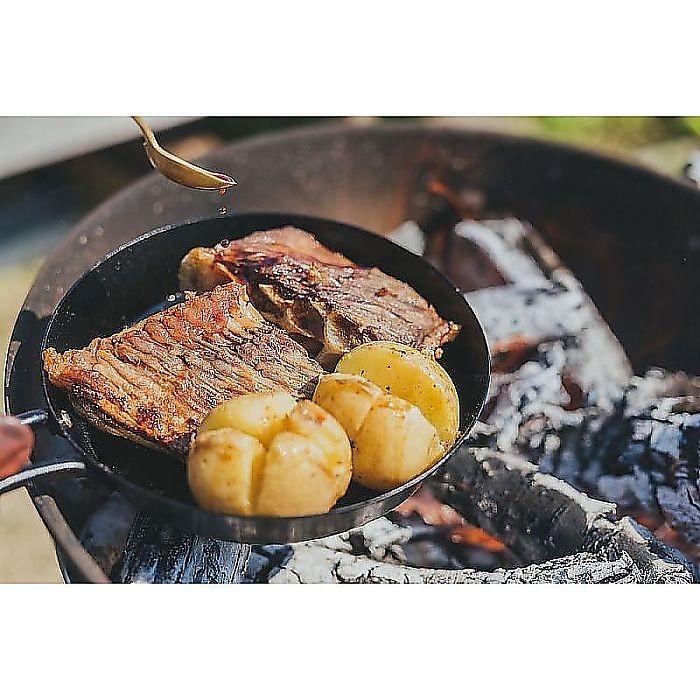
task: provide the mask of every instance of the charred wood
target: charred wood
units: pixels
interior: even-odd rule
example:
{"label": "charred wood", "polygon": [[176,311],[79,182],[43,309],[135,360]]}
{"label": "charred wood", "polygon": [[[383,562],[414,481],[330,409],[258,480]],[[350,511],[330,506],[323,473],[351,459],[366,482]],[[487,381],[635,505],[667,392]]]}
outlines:
{"label": "charred wood", "polygon": [[250,550],[250,545],[222,541],[179,531],[162,525],[144,514],[138,514],[133,524],[121,559],[115,567],[112,578],[117,582],[132,583],[236,583],[242,581]]}
{"label": "charred wood", "polygon": [[354,556],[343,550],[342,542],[324,542],[317,544],[300,545],[295,547],[291,557],[270,580],[270,583],[460,583],[629,583],[640,580],[637,568],[627,553],[615,560],[584,553],[518,569],[508,570],[498,570],[492,573],[473,570],[448,570],[417,568],[388,563],[378,562],[366,556]]}

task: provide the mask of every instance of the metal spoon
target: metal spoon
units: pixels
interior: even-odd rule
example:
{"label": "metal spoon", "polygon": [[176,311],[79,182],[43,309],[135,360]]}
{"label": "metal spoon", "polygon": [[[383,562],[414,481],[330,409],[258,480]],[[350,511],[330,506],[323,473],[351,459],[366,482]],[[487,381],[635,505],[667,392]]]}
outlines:
{"label": "metal spoon", "polygon": [[163,175],[174,182],[191,188],[209,190],[218,190],[222,193],[227,189],[237,184],[233,178],[227,175],[210,171],[190,163],[164,150],[158,143],[152,130],[140,116],[131,117],[140,129],[145,139],[144,146],[149,160],[152,166]]}

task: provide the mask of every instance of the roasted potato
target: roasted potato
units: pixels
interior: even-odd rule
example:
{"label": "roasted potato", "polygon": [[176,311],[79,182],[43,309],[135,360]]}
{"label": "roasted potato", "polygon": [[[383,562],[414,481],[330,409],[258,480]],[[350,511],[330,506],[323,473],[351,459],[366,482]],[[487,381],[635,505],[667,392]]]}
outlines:
{"label": "roasted potato", "polygon": [[421,412],[435,427],[441,440],[448,444],[454,442],[459,426],[459,400],[455,386],[447,372],[432,358],[411,347],[385,341],[365,343],[355,348],[342,357],[336,367],[336,373],[357,375],[368,380],[388,393],[403,399],[419,408]]}
{"label": "roasted potato", "polygon": [[204,421],[190,450],[187,469],[189,485],[194,498],[201,507],[215,512],[241,515],[296,516],[327,512],[346,491],[351,477],[351,449],[347,436],[334,417],[319,406],[308,401],[297,402],[290,395],[279,393],[255,394],[237,397],[215,408]]}
{"label": "roasted potato", "polygon": [[366,487],[378,490],[388,490],[408,481],[426,469],[440,455],[440,443],[434,426],[426,420],[419,409],[400,398],[385,394],[374,403],[365,418],[353,442],[353,473],[356,480]]}
{"label": "roasted potato", "polygon": [[423,413],[419,407],[400,397],[392,395],[362,376],[335,373],[322,376],[314,394],[314,401],[335,417],[350,438],[352,447],[353,479],[367,487],[379,490],[386,490],[405,483],[422,472],[439,458],[447,446],[441,439],[438,430]]}
{"label": "roasted potato", "polygon": [[198,435],[211,430],[228,427],[235,428],[258,439],[263,445],[267,447],[275,435],[282,430],[286,420],[297,404],[296,400],[290,395],[284,392],[273,392],[242,395],[221,404],[212,410],[205,419],[199,428]]}

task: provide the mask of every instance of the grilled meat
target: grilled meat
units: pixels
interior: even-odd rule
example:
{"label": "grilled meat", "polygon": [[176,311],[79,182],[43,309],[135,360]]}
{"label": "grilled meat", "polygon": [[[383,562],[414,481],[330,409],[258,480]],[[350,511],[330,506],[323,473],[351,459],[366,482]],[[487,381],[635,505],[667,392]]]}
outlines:
{"label": "grilled meat", "polygon": [[295,228],[288,227],[258,233],[212,248],[193,249],[182,261],[180,273],[181,288],[204,291],[231,280],[246,283],[252,301],[264,316],[301,340],[310,351],[318,354],[319,361],[326,364],[361,343],[376,340],[390,340],[428,351],[439,357],[441,345],[455,337],[459,329],[457,324],[443,320],[429,304],[409,286],[375,268],[362,268],[343,256],[324,247],[310,234]]}
{"label": "grilled meat", "polygon": [[297,397],[308,397],[322,368],[285,333],[263,319],[250,302],[244,285],[233,283],[218,287],[210,293],[190,298],[107,338],[96,338],[87,348],[60,353],[48,348],[43,355],[44,365],[51,383],[68,391],[75,409],[104,431],[184,457],[187,451],[191,436],[209,411],[223,401],[243,393],[283,389]]}

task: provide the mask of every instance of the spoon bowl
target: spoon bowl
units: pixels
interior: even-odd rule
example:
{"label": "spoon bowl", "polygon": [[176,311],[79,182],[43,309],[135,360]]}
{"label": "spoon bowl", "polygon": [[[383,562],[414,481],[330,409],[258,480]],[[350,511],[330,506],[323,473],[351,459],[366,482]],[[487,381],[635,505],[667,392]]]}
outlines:
{"label": "spoon bowl", "polygon": [[145,139],[144,146],[151,165],[165,177],[178,184],[191,188],[205,190],[218,190],[223,194],[227,189],[237,184],[233,178],[225,174],[213,172],[188,162],[168,152],[160,146],[153,131],[141,117],[133,116],[132,118],[140,129]]}

